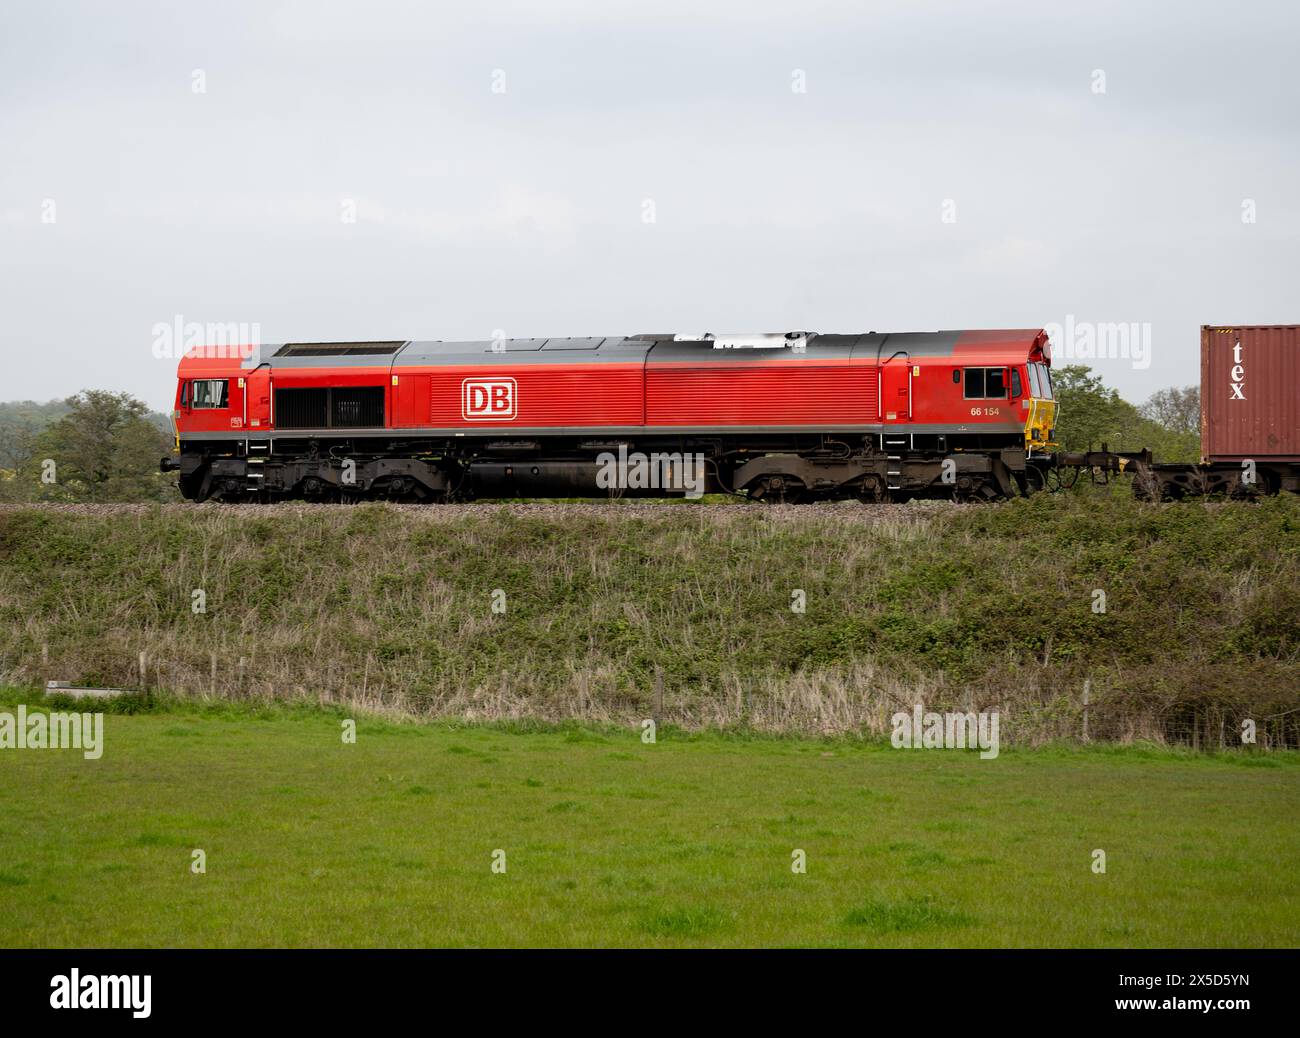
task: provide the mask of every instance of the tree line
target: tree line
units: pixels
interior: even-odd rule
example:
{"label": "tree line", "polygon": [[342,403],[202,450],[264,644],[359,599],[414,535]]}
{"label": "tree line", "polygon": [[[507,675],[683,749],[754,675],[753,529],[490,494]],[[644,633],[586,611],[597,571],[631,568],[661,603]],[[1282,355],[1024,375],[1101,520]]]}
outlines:
{"label": "tree line", "polygon": [[1200,389],[1196,385],[1159,390],[1139,406],[1123,399],[1086,365],[1069,365],[1052,371],[1053,388],[1058,402],[1058,416],[1055,440],[1063,450],[1099,449],[1104,442],[1113,450],[1135,450],[1149,447],[1156,460],[1164,462],[1197,462],[1200,454]]}
{"label": "tree line", "polygon": [[158,471],[160,459],[172,452],[174,441],[162,428],[163,416],[152,414],[146,404],[125,393],[88,390],[59,402],[0,404],[0,502],[139,502],[180,500],[173,478]]}

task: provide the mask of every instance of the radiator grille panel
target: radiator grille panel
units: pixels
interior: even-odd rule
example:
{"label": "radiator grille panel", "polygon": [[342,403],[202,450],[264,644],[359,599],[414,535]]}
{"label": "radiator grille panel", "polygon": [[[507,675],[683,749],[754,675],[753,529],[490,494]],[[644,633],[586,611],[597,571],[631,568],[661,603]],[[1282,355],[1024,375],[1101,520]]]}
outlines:
{"label": "radiator grille panel", "polygon": [[363,428],[382,427],[384,423],[384,391],[382,387],[352,387],[331,389],[331,428]]}
{"label": "radiator grille panel", "polygon": [[375,428],[384,426],[384,387],[343,387],[326,389],[306,388],[276,388],[275,393],[275,427],[282,429],[333,428]]}

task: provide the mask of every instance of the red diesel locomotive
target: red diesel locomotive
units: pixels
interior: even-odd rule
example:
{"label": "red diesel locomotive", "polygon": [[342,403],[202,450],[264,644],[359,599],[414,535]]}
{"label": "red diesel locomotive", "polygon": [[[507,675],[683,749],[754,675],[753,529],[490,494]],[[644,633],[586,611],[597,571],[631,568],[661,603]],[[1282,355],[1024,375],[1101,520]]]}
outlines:
{"label": "red diesel locomotive", "polygon": [[[296,497],[329,500],[375,497],[417,501],[451,501],[480,497],[629,495],[666,492],[661,485],[612,485],[601,476],[604,459],[636,453],[698,466],[708,492],[730,492],[761,499],[858,498],[879,501],[916,497],[997,498],[1043,486],[1055,417],[1047,334],[1031,329],[858,334],[638,335],[628,337],[280,344],[191,350],[179,365],[175,410],[177,455],[162,466],[179,474],[180,489],[189,500],[266,501]],[[682,492],[682,484],[668,479],[666,493]]]}

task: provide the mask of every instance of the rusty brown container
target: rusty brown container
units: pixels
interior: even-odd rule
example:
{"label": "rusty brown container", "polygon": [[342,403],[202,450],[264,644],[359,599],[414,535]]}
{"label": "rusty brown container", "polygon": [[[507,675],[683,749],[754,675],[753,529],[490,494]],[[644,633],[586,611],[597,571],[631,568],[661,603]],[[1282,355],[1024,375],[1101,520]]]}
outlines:
{"label": "rusty brown container", "polygon": [[1204,462],[1245,460],[1300,461],[1300,325],[1202,326],[1201,355],[1201,450]]}

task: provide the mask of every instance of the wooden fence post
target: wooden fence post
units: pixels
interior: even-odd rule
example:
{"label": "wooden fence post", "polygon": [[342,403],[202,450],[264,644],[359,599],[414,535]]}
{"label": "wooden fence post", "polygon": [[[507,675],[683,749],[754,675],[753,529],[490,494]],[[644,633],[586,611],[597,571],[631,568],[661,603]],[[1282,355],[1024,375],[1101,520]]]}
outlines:
{"label": "wooden fence post", "polygon": [[1082,741],[1085,743],[1089,742],[1089,713],[1090,691],[1090,678],[1085,678],[1082,696],[1083,709],[1082,728]]}

